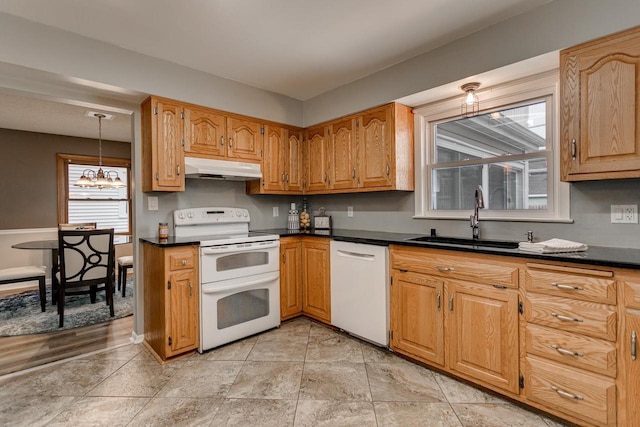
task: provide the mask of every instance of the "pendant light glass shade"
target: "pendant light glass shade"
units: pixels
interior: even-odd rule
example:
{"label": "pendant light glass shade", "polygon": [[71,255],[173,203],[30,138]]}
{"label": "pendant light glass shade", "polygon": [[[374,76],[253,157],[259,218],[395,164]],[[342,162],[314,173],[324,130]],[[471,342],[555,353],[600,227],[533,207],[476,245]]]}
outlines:
{"label": "pendant light glass shade", "polygon": [[120,188],[125,187],[124,182],[119,177],[117,171],[113,170],[104,171],[102,168],[102,152],[101,129],[101,122],[104,117],[107,117],[103,114],[94,114],[98,118],[99,126],[99,137],[98,141],[99,145],[99,168],[96,172],[92,169],[86,169],[82,172],[82,176],[74,183],[74,186],[85,188],[91,188],[95,187],[100,189],[105,188]]}

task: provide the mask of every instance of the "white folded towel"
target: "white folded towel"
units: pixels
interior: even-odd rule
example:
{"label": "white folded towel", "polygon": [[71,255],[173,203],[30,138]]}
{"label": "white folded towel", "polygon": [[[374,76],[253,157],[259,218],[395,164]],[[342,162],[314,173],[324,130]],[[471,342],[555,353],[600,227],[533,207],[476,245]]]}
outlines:
{"label": "white folded towel", "polygon": [[527,242],[519,242],[519,250],[538,253],[553,253],[572,252],[585,251],[589,248],[586,244],[555,238],[549,240],[535,243]]}

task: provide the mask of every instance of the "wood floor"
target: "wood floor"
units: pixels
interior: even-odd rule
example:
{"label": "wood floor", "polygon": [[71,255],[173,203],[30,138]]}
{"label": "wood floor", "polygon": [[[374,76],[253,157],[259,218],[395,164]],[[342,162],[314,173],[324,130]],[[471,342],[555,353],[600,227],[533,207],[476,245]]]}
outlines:
{"label": "wood floor", "polygon": [[130,342],[131,335],[133,328],[133,315],[108,322],[80,328],[76,328],[57,332],[9,337],[0,337],[0,375],[8,374],[70,357],[113,347]]}

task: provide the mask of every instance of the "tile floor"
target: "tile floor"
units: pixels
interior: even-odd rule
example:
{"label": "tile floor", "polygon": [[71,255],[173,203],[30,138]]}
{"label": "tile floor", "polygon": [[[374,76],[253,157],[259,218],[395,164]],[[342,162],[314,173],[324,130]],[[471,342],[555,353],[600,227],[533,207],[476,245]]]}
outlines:
{"label": "tile floor", "polygon": [[305,319],[298,319],[284,323],[280,328],[208,352],[163,365],[159,365],[143,345],[130,345],[15,377],[0,379],[0,426],[23,426],[303,426],[561,426],[558,423],[452,379],[421,367],[375,347]]}

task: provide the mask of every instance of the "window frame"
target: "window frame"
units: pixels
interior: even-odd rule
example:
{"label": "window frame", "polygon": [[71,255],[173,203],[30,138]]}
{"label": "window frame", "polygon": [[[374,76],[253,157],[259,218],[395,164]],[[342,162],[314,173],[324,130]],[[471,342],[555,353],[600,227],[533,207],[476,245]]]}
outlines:
{"label": "window frame", "polygon": [[[527,209],[517,210],[483,210],[481,215],[483,220],[571,223],[570,212],[570,187],[568,183],[560,181],[559,120],[559,73],[557,69],[546,73],[539,74],[492,87],[476,92],[480,98],[481,114],[516,105],[521,105],[539,100],[546,99],[547,117],[551,117],[551,121],[547,124],[547,137],[551,138],[550,151],[547,158],[547,174],[549,194],[547,199],[548,205],[546,210]],[[455,97],[439,100],[414,109],[415,138],[415,207],[414,219],[469,219],[469,210],[431,210],[432,169],[438,163],[430,163],[434,153],[433,124],[462,117],[460,108],[462,95]]]}
{"label": "window frame", "polygon": [[[68,223],[68,209],[69,195],[68,190],[69,186],[68,173],[68,164],[92,165],[99,166],[99,157],[93,156],[57,153],[57,176],[58,204],[58,223]],[[127,180],[126,178],[127,192],[126,200],[128,203],[129,208],[128,221],[128,232],[116,232],[115,235],[132,235],[132,216],[131,177],[131,159],[108,157],[102,157],[102,167],[118,167],[127,168]]]}

